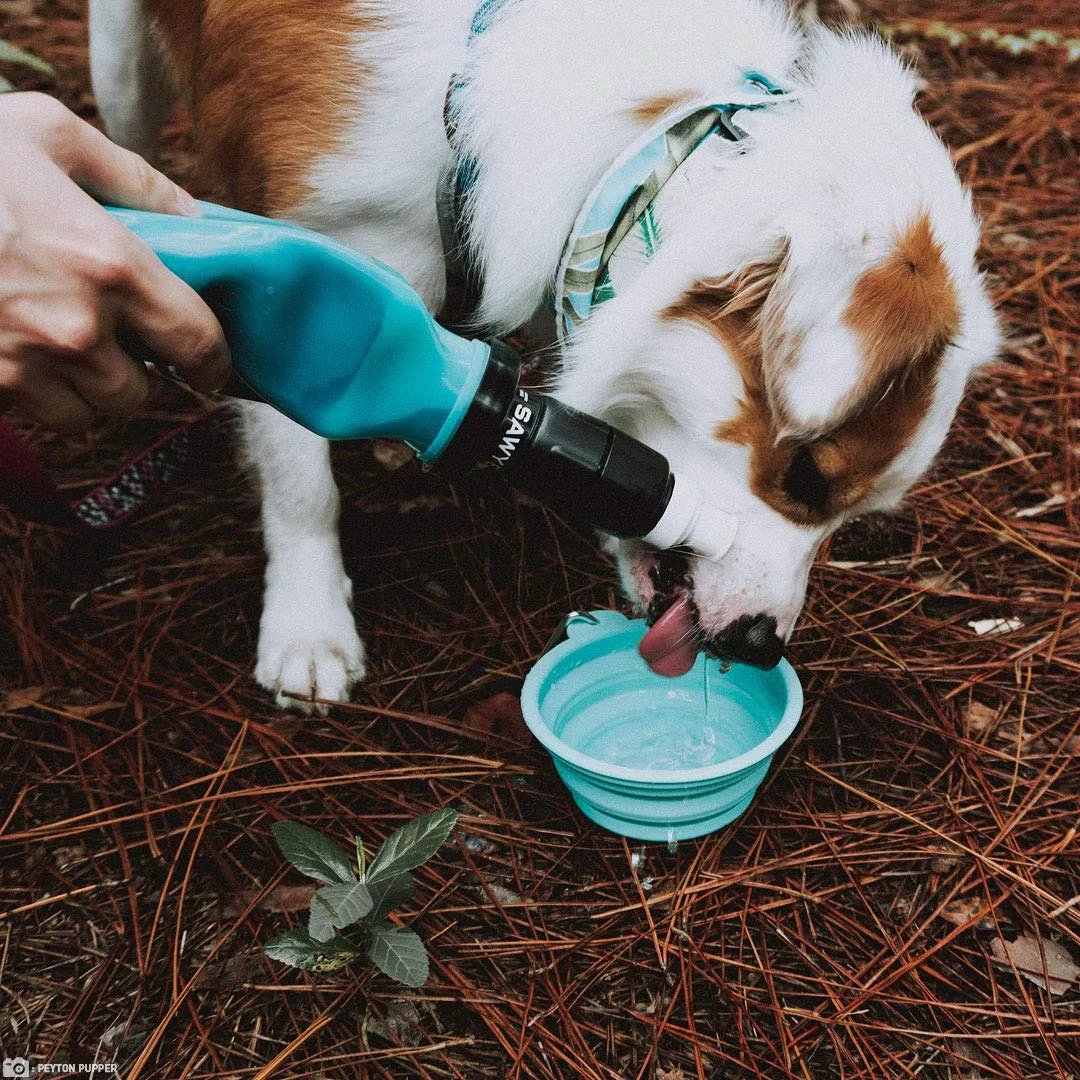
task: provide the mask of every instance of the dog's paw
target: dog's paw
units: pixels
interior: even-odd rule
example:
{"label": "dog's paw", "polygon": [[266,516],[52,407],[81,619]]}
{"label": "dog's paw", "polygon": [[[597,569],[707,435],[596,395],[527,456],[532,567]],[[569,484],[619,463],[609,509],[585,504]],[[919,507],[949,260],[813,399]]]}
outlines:
{"label": "dog's paw", "polygon": [[310,714],[327,715],[328,705],[314,700],[347,702],[355,684],[362,680],[366,672],[364,647],[356,631],[351,612],[344,603],[335,611],[310,609],[300,612],[295,605],[268,604],[262,616],[255,677],[259,684],[274,694],[279,707]]}

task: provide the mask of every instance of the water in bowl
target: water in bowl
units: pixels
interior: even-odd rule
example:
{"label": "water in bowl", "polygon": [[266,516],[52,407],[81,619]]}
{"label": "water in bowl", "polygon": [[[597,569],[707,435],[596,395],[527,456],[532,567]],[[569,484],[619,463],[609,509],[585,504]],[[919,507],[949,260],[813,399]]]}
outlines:
{"label": "water in bowl", "polygon": [[695,671],[672,682],[662,694],[633,682],[624,686],[607,684],[600,693],[576,695],[558,732],[563,741],[592,758],[617,766],[661,772],[710,767],[746,753],[768,736],[770,730],[753,698],[739,687],[723,681],[722,673],[713,671],[707,681]]}

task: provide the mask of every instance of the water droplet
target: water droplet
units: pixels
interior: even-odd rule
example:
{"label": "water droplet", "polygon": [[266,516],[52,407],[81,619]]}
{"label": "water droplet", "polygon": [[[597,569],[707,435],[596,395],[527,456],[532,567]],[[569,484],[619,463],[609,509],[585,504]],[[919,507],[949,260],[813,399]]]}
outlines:
{"label": "water droplet", "polygon": [[669,853],[674,854],[677,850],[677,842],[675,838],[674,828],[669,826],[668,830],[667,847]]}

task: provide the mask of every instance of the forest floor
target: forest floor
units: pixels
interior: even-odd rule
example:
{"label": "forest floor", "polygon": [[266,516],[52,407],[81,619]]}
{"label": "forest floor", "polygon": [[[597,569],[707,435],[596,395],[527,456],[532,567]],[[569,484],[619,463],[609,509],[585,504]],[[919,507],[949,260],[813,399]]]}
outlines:
{"label": "forest floor", "polygon": [[[1080,841],[1080,532],[1080,201],[1077,138],[1080,104],[1080,14],[1076,2],[845,0],[857,16],[889,24],[927,82],[920,107],[948,143],[986,221],[983,260],[1009,337],[1002,357],[969,392],[940,461],[897,516],[853,522],[823,549],[789,655],[806,689],[806,714],[745,816],[717,834],[676,847],[629,844],[593,826],[578,812],[514,708],[521,681],[563,615],[572,608],[623,607],[610,570],[591,537],[478,481],[452,487],[381,444],[337,448],[346,556],[372,672],[351,705],[311,719],[280,714],[252,678],[263,565],[254,504],[225,441],[211,448],[190,480],[97,550],[68,533],[0,516],[0,1046],[37,1063],[115,1063],[130,1080],[388,1077],[701,1080],[939,1077],[969,1080],[1080,1077]],[[431,981],[411,992],[361,968],[310,976],[266,960],[261,944],[304,916],[269,828],[281,816],[375,843],[407,819],[446,805],[462,814],[455,840],[421,871],[407,920],[430,943]],[[92,120],[83,5],[72,0],[0,0],[0,35],[52,62],[55,77],[0,65],[17,87],[46,89]],[[204,405],[166,387],[143,416],[66,439],[24,429],[65,490],[81,493]],[[191,167],[180,117],[167,131],[167,166],[183,180]],[[1048,29],[1031,50],[1001,35]]]}

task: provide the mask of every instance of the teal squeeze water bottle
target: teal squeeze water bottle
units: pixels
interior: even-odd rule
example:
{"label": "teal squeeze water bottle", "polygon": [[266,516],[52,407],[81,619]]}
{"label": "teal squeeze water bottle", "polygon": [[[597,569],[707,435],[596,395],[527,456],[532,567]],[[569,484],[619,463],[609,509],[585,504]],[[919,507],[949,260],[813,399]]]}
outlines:
{"label": "teal squeeze water bottle", "polygon": [[737,522],[731,515],[704,504],[696,484],[673,476],[663,455],[601,421],[518,385],[521,358],[504,343],[465,339],[439,326],[403,277],[382,264],[297,226],[204,203],[200,218],[109,208],[119,221],[139,236],[169,269],[202,295],[222,324],[232,355],[235,381],[222,392],[266,402],[305,427],[329,439],[396,438],[413,447],[423,462],[458,472],[487,461],[499,466],[512,485],[579,524],[625,538],[642,538],[661,550],[682,545],[717,558],[731,546]]}

